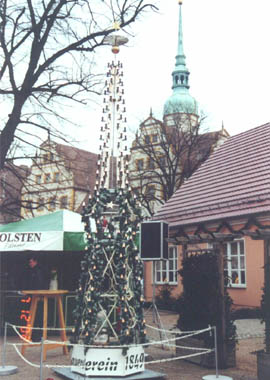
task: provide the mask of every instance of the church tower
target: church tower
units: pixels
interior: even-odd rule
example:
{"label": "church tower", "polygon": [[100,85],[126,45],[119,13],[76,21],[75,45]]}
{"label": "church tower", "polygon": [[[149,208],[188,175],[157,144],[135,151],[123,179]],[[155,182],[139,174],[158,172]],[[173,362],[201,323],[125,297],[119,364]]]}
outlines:
{"label": "church tower", "polygon": [[174,69],[172,73],[172,77],[173,85],[172,84],[173,93],[167,100],[165,103],[163,113],[164,122],[169,125],[173,123],[173,119],[176,114],[190,115],[194,115],[194,120],[197,120],[198,116],[198,106],[196,100],[190,95],[189,90],[189,71],[186,65],[186,58],[184,53],[183,44],[182,17],[182,0],[179,0],[179,14],[178,37],[178,42],[176,60]]}
{"label": "church tower", "polygon": [[224,140],[224,131],[217,132],[203,133],[200,128],[200,124],[197,101],[189,94],[189,71],[186,65],[186,59],[183,47],[182,16],[182,1],[178,0],[179,4],[175,4],[179,11],[178,38],[177,50],[175,66],[172,72],[172,93],[165,103],[163,110],[163,120],[156,119],[151,111],[149,117],[141,123],[132,145],[129,164],[129,175],[131,186],[141,200],[143,208],[144,217],[151,217],[163,203],[167,201],[173,194],[207,157],[214,148]]}

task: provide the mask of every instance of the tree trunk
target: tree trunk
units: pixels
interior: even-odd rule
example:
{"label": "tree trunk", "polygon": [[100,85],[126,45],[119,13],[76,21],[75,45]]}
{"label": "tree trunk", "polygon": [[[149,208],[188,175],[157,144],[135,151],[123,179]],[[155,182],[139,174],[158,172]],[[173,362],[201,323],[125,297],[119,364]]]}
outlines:
{"label": "tree trunk", "polygon": [[15,100],[15,103],[12,112],[9,116],[9,118],[7,122],[0,135],[0,169],[3,169],[5,164],[7,155],[13,141],[15,132],[20,120],[22,109],[25,99],[18,99],[20,100]]}
{"label": "tree trunk", "polygon": [[219,246],[218,263],[219,277],[220,299],[219,307],[220,311],[219,315],[221,316],[218,322],[217,329],[217,343],[218,359],[220,368],[226,368],[226,330],[225,315],[224,292],[224,251],[225,247],[223,243],[220,243]]}

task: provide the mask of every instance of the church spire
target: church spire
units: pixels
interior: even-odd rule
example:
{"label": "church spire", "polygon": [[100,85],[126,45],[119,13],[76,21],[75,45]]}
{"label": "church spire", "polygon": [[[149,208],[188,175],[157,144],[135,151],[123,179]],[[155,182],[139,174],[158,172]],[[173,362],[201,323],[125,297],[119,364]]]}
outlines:
{"label": "church spire", "polygon": [[176,88],[183,87],[188,89],[189,87],[188,82],[189,72],[186,66],[186,58],[184,53],[183,44],[182,18],[182,1],[180,0],[179,3],[179,15],[178,36],[178,43],[177,54],[175,58],[176,60],[175,66],[174,70],[172,74],[173,78],[173,89]]}
{"label": "church spire", "polygon": [[189,71],[186,65],[186,58],[184,53],[183,44],[182,17],[182,0],[178,0],[179,6],[179,13],[178,36],[177,54],[175,58],[176,61],[174,69],[172,73],[173,86],[172,84],[173,93],[167,100],[164,106],[164,117],[174,114],[178,113],[182,113],[191,114],[197,115],[197,103],[195,99],[190,95],[189,90]]}

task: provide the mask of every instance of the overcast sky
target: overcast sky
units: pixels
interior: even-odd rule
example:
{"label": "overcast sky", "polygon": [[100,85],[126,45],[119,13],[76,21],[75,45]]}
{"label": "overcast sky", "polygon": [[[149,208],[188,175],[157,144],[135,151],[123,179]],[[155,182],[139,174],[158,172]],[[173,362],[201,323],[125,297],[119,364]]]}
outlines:
{"label": "overcast sky", "polygon": [[[270,85],[270,59],[269,26],[270,4],[269,0],[196,0],[183,0],[182,8],[184,48],[187,66],[190,72],[190,92],[196,99],[208,118],[209,127],[213,130],[220,129],[222,122],[229,133],[233,135],[270,121],[269,93]],[[140,122],[148,118],[151,106],[155,117],[162,118],[163,105],[172,92],[171,87],[172,83],[171,74],[174,68],[177,49],[178,23],[178,0],[159,0],[159,12],[146,15],[134,28],[135,36],[130,38],[128,45],[122,48],[118,57],[124,63],[124,79],[128,120],[133,129],[137,128]],[[84,141],[80,145],[83,149],[94,150],[98,143],[98,137],[92,138],[101,118],[102,96],[96,105],[91,104],[83,118]],[[97,65],[106,70],[106,61],[113,58],[107,47]]]}

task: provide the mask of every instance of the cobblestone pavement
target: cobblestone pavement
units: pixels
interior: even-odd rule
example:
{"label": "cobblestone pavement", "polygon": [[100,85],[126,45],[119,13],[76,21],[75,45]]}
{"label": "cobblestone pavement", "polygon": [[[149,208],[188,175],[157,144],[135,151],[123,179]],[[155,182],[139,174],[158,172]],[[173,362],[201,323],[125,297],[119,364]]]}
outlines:
{"label": "cobblestone pavement", "polygon": [[264,327],[265,329],[264,323],[261,323],[259,319],[249,319],[247,320],[237,320],[236,319],[235,324],[237,328],[237,335],[239,339],[255,338],[259,338],[264,337]]}
{"label": "cobblestone pavement", "polygon": [[[8,337],[8,343],[6,347],[6,357],[5,364],[18,367],[18,373],[7,376],[2,376],[3,379],[10,380],[34,379],[39,380],[46,380],[50,379],[57,380],[61,378],[51,369],[46,366],[70,366],[70,357],[62,354],[61,347],[47,352],[47,359],[43,366],[42,377],[40,375],[40,347],[28,348],[24,358],[20,356],[20,352],[15,351],[13,344],[21,341],[16,337]],[[220,370],[219,374],[233,378],[235,380],[257,380],[256,371],[256,355],[253,353],[263,347],[263,341],[264,325],[258,320],[244,320],[236,321],[237,331],[239,342],[237,352],[237,364],[235,368]],[[146,364],[146,368],[163,373],[167,375],[167,380],[199,380],[206,375],[215,374],[215,370],[209,370],[182,360],[171,360],[175,358],[175,349],[164,349],[160,346],[149,346],[146,350],[149,359],[160,360],[167,359],[170,361],[157,363],[150,365]],[[161,311],[159,315],[163,329],[168,330],[174,328],[178,315]],[[149,309],[145,314],[147,325],[157,326],[156,322],[152,321],[158,316]],[[149,339],[160,340],[160,335],[158,331],[147,328],[148,335]],[[0,341],[0,358],[2,357],[3,343],[3,338]],[[167,332],[167,339],[171,335]]]}

